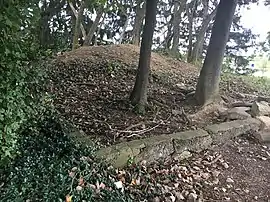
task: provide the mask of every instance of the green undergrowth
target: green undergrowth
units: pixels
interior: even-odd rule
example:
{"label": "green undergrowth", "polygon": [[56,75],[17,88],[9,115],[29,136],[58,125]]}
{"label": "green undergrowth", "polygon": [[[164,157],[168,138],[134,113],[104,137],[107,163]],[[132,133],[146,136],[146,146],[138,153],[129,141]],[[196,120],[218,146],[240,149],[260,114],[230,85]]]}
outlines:
{"label": "green undergrowth", "polygon": [[270,92],[270,78],[264,77],[260,77],[249,75],[237,75],[229,73],[223,73],[221,77],[222,80],[225,81],[233,81],[237,82],[240,80],[247,86],[257,91],[261,92],[265,94],[269,94]]}
{"label": "green undergrowth", "polygon": [[[54,118],[47,118],[39,123],[35,130],[26,129],[18,141],[18,148],[20,153],[10,165],[0,168],[0,190],[1,196],[0,201],[6,202],[35,201],[66,201],[67,196],[72,202],[81,201],[111,201],[115,202],[120,201],[132,201],[130,197],[120,190],[116,188],[114,184],[116,175],[115,170],[102,161],[94,158],[94,148],[86,147],[76,143],[64,134],[62,127]],[[102,184],[101,189],[97,184]]]}

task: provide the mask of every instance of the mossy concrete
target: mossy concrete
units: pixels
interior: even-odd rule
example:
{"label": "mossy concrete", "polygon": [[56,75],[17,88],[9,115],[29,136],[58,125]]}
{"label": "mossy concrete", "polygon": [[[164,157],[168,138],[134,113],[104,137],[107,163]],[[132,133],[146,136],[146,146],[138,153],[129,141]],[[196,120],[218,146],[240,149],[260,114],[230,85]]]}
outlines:
{"label": "mossy concrete", "polygon": [[[259,130],[260,125],[260,121],[254,118],[249,118],[245,120],[239,120],[227,122],[219,124],[215,124],[207,126],[204,130],[202,129],[186,131],[182,132],[151,137],[122,143],[105,148],[103,148],[96,153],[98,157],[103,158],[114,166],[117,167],[124,167],[127,163],[130,158],[137,163],[138,163],[144,160],[148,163],[172,158],[174,159],[178,158],[182,159],[187,157],[193,152],[199,152],[212,146],[213,143],[217,143],[222,142],[240,135],[245,134],[250,131]],[[185,155],[188,153],[189,155]]]}

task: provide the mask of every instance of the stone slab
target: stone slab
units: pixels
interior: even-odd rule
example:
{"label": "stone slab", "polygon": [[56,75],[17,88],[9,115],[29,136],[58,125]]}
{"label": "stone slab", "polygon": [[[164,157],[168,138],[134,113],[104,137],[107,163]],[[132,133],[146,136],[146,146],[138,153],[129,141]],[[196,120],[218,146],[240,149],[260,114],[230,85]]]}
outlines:
{"label": "stone slab", "polygon": [[261,124],[260,121],[254,118],[247,118],[249,119],[242,120],[238,120],[227,122],[226,122],[219,124],[215,124],[208,126],[205,127],[205,130],[210,133],[215,143],[220,142],[226,141],[227,140],[249,132],[250,131],[258,131]]}

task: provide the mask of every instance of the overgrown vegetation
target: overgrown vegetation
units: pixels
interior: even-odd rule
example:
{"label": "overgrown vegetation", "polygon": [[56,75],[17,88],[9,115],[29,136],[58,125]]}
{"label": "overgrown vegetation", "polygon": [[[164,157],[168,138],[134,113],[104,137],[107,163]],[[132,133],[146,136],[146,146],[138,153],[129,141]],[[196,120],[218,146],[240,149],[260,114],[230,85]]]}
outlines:
{"label": "overgrown vegetation", "polygon": [[118,189],[114,185],[116,173],[115,169],[112,168],[95,158],[93,154],[93,148],[88,148],[74,142],[63,132],[63,128],[57,120],[50,115],[38,122],[35,130],[28,129],[24,131],[18,142],[18,150],[20,153],[10,165],[4,167],[0,172],[0,185],[1,197],[0,201],[6,202],[32,201],[67,201],[71,198],[73,202],[80,201],[107,201],[116,202],[120,201],[127,202],[132,200]]}
{"label": "overgrown vegetation", "polygon": [[[6,163],[9,159],[14,157],[18,152],[16,147],[18,138],[25,124],[31,125],[31,118],[41,116],[44,105],[46,101],[45,97],[41,95],[42,91],[42,82],[45,82],[43,73],[44,69],[40,60],[47,53],[40,50],[34,34],[33,33],[33,27],[38,19],[34,5],[30,11],[26,5],[32,4],[26,1],[6,1],[0,5],[0,68],[0,90],[1,94],[0,103],[0,153],[1,159],[0,164]],[[36,67],[38,63],[40,68]]]}

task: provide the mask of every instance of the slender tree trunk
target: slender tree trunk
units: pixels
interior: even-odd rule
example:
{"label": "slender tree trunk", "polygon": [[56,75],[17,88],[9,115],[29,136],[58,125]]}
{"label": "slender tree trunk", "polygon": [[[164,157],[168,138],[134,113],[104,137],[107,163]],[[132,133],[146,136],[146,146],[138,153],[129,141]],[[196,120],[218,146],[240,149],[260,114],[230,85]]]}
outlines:
{"label": "slender tree trunk", "polygon": [[122,42],[125,36],[126,30],[128,25],[128,21],[129,21],[128,15],[126,15],[126,19],[125,23],[123,27],[123,31],[121,33],[119,41],[119,44],[122,44]]}
{"label": "slender tree trunk", "polygon": [[186,4],[186,0],[180,0],[182,1],[175,0],[173,12],[173,23],[172,21],[173,27],[173,42],[171,52],[172,50],[173,55],[177,56],[176,55],[178,54],[178,50],[180,37],[180,31],[181,15],[185,8]]}
{"label": "slender tree trunk", "polygon": [[[97,41],[98,37],[100,34],[101,27],[104,22],[106,15],[107,14],[104,14],[100,23],[97,30],[95,40],[94,45],[97,45]],[[101,36],[101,42],[103,38]]]}
{"label": "slender tree trunk", "polygon": [[205,17],[207,18],[203,18],[203,21],[198,33],[197,38],[196,36],[196,41],[194,45],[194,47],[192,51],[191,58],[191,62],[196,63],[201,55],[201,51],[203,48],[204,41],[205,37],[205,34],[207,30],[210,23],[213,19],[216,14],[216,9],[210,13],[210,14]]}
{"label": "slender tree trunk", "polygon": [[74,49],[78,48],[79,44],[79,38],[80,30],[80,26],[83,14],[83,12],[85,7],[85,3],[84,0],[81,4],[81,5],[78,12],[78,16],[76,20],[73,36],[73,39],[72,50],[76,50]]}
{"label": "slender tree trunk", "polygon": [[218,97],[221,68],[222,63],[226,46],[228,40],[230,29],[232,22],[237,3],[237,0],[221,0],[217,8],[217,12],[212,31],[212,33],[205,60],[203,66],[201,70],[196,89],[195,97],[199,105],[206,105],[212,102]]}
{"label": "slender tree trunk", "polygon": [[[74,7],[72,2],[70,1],[69,0],[69,5],[76,19],[78,19],[78,14],[75,8]],[[86,36],[86,32],[83,25],[81,24],[83,23],[80,23],[80,27],[82,34],[85,39]]]}
{"label": "slender tree trunk", "polygon": [[136,13],[135,20],[132,33],[132,44],[137,45],[139,46],[140,42],[141,30],[142,25],[145,14],[146,6],[145,0],[137,0]]}
{"label": "slender tree trunk", "polygon": [[193,2],[191,10],[190,10],[188,5],[187,7],[187,13],[189,21],[188,29],[189,31],[188,43],[188,47],[187,62],[190,62],[191,60],[191,56],[193,45],[192,41],[193,37],[193,22],[194,14],[196,10],[197,6],[197,0],[193,0],[195,1]]}
{"label": "slender tree trunk", "polygon": [[92,24],[88,33],[85,39],[83,46],[90,46],[95,32],[99,24],[99,22],[103,14],[103,13],[102,9],[101,9],[97,11],[97,15],[95,20],[93,24]]}
{"label": "slender tree trunk", "polygon": [[51,43],[50,44],[51,38],[51,36],[49,24],[50,17],[49,14],[44,12],[45,13],[41,13],[41,17],[39,21],[39,38],[40,44],[44,47],[48,47]]}
{"label": "slender tree trunk", "polygon": [[136,81],[133,90],[131,94],[130,99],[133,105],[135,105],[135,109],[137,113],[141,113],[144,114],[145,112],[145,106],[147,103],[147,96],[149,71],[150,67],[151,53],[152,42],[156,19],[157,5],[157,1],[159,0],[147,0],[146,5],[146,12],[145,25],[143,29],[142,44],[141,43],[140,54],[139,63],[136,77]]}

